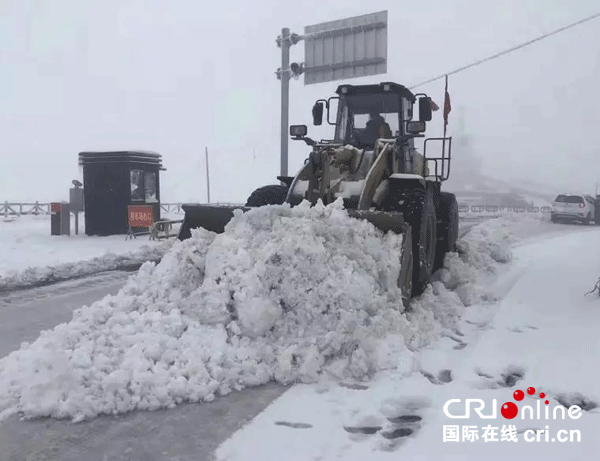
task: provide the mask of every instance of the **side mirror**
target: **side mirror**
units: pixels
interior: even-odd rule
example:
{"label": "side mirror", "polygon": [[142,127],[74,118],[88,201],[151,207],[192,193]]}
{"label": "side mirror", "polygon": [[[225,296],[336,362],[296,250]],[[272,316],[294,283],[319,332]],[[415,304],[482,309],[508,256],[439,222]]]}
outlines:
{"label": "side mirror", "polygon": [[290,136],[295,137],[293,138],[299,139],[305,137],[307,133],[307,126],[305,125],[294,125],[290,126]]}
{"label": "side mirror", "polygon": [[432,121],[432,112],[431,99],[428,97],[420,97],[419,100],[419,121],[423,122]]}
{"label": "side mirror", "polygon": [[318,126],[322,125],[323,114],[324,108],[324,103],[322,102],[317,102],[313,107],[312,111],[313,119],[313,125]]}
{"label": "side mirror", "polygon": [[426,128],[426,123],[423,121],[409,121],[408,123],[407,121],[407,126],[406,131],[409,133],[420,133],[425,132]]}

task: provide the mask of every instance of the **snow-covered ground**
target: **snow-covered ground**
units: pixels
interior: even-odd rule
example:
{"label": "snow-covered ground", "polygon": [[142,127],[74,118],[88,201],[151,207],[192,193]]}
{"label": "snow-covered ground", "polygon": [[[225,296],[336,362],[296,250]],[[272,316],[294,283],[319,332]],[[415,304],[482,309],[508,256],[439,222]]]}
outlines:
{"label": "snow-covered ground", "polygon": [[[235,390],[271,381],[298,383],[220,448],[221,460],[320,459],[399,459],[461,459],[462,454],[497,459],[508,454],[519,459],[595,459],[599,446],[592,436],[600,427],[592,402],[600,402],[600,392],[595,389],[598,341],[594,332],[600,325],[600,299],[582,296],[592,288],[599,272],[598,253],[600,230],[592,226],[555,226],[556,231],[537,244],[529,240],[548,224],[533,216],[510,215],[475,225],[460,241],[460,253],[448,256],[445,270],[407,314],[400,314],[397,287],[400,236],[382,236],[368,223],[351,219],[336,205],[325,207],[265,207],[236,217],[225,233],[218,236],[201,229],[185,242],[176,242],[160,264],[146,263],[119,293],[77,310],[72,320],[42,333],[37,340],[0,359],[0,418],[16,413],[28,418],[50,416],[81,420],[102,414],[172,407],[183,401],[208,401]],[[455,419],[446,418],[442,409],[448,398],[482,398],[486,403],[486,415],[494,397],[500,405],[512,400],[513,391],[530,387],[546,393],[551,409],[558,403],[581,403],[585,408],[581,420],[549,422],[553,434],[564,424],[581,431],[582,442],[523,447],[526,428],[544,428],[546,421]],[[442,442],[443,425],[477,426],[515,424],[519,443],[499,442]]]}
{"label": "snow-covered ground", "polygon": [[[122,235],[101,237],[97,236],[85,236],[83,219],[80,219],[79,235],[75,235],[74,220],[71,220],[71,236],[50,236],[50,215],[23,215],[19,217],[0,218],[0,291],[36,285],[53,281],[63,280],[136,265],[149,260],[158,260],[172,246],[173,240],[150,241],[147,236],[139,236],[134,239],[127,239]],[[182,215],[173,215],[166,219],[182,219]]]}
{"label": "snow-covered ground", "polygon": [[[475,302],[466,308],[461,318],[437,340],[418,350],[405,352],[396,369],[380,372],[368,382],[347,386],[333,380],[292,388],[247,426],[222,445],[218,451],[219,459],[228,461],[252,459],[275,460],[284,456],[288,460],[408,460],[509,459],[596,460],[600,451],[599,373],[600,365],[600,299],[596,296],[583,297],[593,286],[600,271],[600,231],[593,228],[567,234],[545,236],[537,243],[526,237],[534,232],[527,222],[513,220],[504,223],[524,239],[512,250],[512,263],[491,283],[479,287],[491,302]],[[492,415],[493,399],[497,402],[497,417],[488,419],[479,418],[472,408],[470,419],[453,419],[444,414],[444,406],[450,399],[462,399],[447,408],[451,416],[465,415],[465,399],[481,399],[485,405],[484,416]],[[469,238],[481,245],[489,231],[489,224],[474,227]],[[515,419],[505,419],[500,411],[506,403],[515,403],[520,411]],[[465,426],[478,434],[478,440],[463,440]],[[464,268],[455,256],[448,263],[451,272]],[[561,406],[572,408],[574,419],[563,415]],[[488,252],[477,252],[477,259]],[[461,441],[450,441],[457,434]]]}

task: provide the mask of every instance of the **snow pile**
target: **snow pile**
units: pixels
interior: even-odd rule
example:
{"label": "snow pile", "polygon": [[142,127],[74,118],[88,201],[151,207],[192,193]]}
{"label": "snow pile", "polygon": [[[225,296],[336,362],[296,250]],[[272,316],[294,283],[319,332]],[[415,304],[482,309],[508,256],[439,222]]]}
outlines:
{"label": "snow pile", "polygon": [[[202,229],[193,232],[192,238],[175,244],[158,265],[147,262],[116,296],[111,296],[75,312],[72,321],[45,332],[32,344],[23,344],[21,349],[0,360],[0,416],[21,412],[26,417],[51,416],[80,420],[104,413],[120,413],[135,409],[159,409],[185,401],[210,401],[217,395],[274,380],[284,383],[296,381],[315,382],[323,372],[341,378],[366,379],[383,368],[405,366],[410,350],[428,343],[456,322],[465,307],[458,296],[438,281],[420,298],[408,315],[401,314],[401,296],[397,285],[402,237],[394,234],[384,235],[367,222],[348,218],[340,200],[329,206],[271,206],[237,214],[220,236]],[[449,256],[447,270],[455,281],[477,282],[472,273],[504,253],[489,243],[477,246],[468,239],[461,244],[469,249],[461,258]],[[477,238],[497,239],[499,232],[481,231]],[[476,256],[478,250],[488,256]]]}
{"label": "snow pile", "polygon": [[19,271],[11,271],[0,277],[0,292],[43,285],[113,270],[134,270],[146,261],[158,261],[169,251],[173,244],[173,240],[167,240],[151,246],[146,245],[134,251],[122,254],[107,253],[89,260],[70,262],[46,266],[35,266]]}
{"label": "snow pile", "polygon": [[498,275],[498,271],[501,265],[512,261],[511,245],[516,240],[511,233],[516,221],[520,222],[519,218],[512,216],[490,220],[473,227],[467,235],[456,243],[458,252],[446,255],[445,267],[439,273],[439,277],[447,289],[454,291],[460,298],[463,304],[467,306],[487,300],[489,294],[486,289],[487,282]]}

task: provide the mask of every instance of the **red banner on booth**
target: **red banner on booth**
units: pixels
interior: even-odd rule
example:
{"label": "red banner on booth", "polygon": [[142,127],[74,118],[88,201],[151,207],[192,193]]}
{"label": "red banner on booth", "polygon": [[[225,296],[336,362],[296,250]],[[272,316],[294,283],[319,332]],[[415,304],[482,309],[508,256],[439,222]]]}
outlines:
{"label": "red banner on booth", "polygon": [[128,208],[128,222],[130,227],[140,227],[149,228],[153,226],[154,222],[154,212],[152,206],[140,205],[130,205]]}

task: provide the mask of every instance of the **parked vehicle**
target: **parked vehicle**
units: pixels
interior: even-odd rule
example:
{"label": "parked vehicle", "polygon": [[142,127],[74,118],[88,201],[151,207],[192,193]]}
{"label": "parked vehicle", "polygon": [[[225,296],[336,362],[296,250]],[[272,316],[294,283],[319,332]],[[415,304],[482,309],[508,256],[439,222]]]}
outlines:
{"label": "parked vehicle", "polygon": [[570,194],[559,194],[552,203],[551,218],[551,222],[564,221],[576,221],[588,224],[593,220],[596,224],[595,201],[590,195]]}

